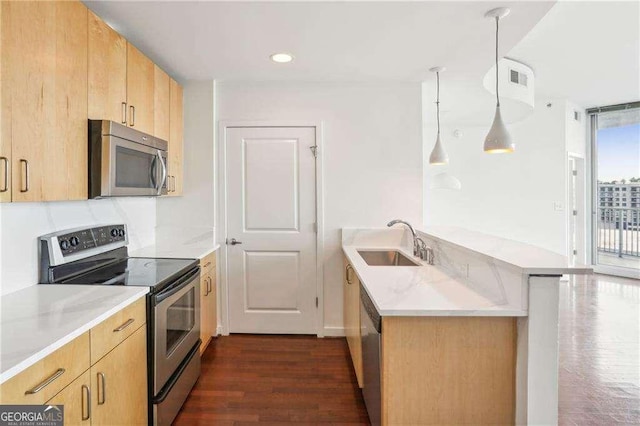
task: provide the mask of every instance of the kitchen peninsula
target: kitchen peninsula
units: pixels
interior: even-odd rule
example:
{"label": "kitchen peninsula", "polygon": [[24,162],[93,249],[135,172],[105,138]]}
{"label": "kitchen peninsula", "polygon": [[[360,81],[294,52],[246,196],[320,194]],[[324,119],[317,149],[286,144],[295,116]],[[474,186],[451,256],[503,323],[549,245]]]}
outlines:
{"label": "kitchen peninsula", "polygon": [[[422,424],[445,423],[506,424],[558,424],[558,301],[559,281],[563,274],[587,274],[593,272],[590,267],[568,265],[565,257],[534,246],[458,228],[428,228],[415,234],[434,252],[433,266],[412,255],[412,234],[402,229],[343,229],[342,240],[345,263],[345,329],[357,377],[373,424]],[[390,260],[386,263],[367,256],[365,252],[379,252]],[[377,343],[379,350],[379,359],[371,359]]]}

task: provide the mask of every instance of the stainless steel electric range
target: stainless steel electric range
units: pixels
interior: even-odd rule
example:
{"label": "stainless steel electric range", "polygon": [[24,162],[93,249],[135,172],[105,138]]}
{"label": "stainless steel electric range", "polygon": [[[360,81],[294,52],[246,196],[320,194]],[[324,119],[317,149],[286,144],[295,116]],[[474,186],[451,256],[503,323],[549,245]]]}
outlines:
{"label": "stainless steel electric range", "polygon": [[147,298],[147,341],[149,408],[149,423],[153,425],[170,425],[200,375],[199,337],[200,333],[200,269],[196,259],[166,259],[129,257],[127,248],[128,238],[126,225],[118,224],[66,230],[39,237],[40,267],[40,284],[80,284],[103,285],[144,286],[151,288]]}

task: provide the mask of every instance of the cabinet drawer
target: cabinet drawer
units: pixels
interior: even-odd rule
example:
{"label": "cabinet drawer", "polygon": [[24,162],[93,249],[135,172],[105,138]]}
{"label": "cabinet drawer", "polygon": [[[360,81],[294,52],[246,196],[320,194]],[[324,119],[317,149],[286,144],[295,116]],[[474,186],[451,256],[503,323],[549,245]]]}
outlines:
{"label": "cabinet drawer", "polygon": [[84,371],[84,373],[46,403],[48,405],[64,405],[64,426],[87,425],[91,425],[91,420],[90,416],[91,412],[91,399],[90,380],[91,382],[90,370]]}
{"label": "cabinet drawer", "polygon": [[88,331],[57,350],[32,366],[12,378],[0,386],[0,404],[43,404],[72,382],[90,367],[90,346],[89,333]]}
{"label": "cabinet drawer", "polygon": [[203,273],[216,267],[216,255],[215,251],[206,256],[200,260],[200,265],[202,269]]}
{"label": "cabinet drawer", "polygon": [[92,329],[91,330],[91,366],[100,359],[139,328],[146,323],[146,298],[144,297],[116,313]]}

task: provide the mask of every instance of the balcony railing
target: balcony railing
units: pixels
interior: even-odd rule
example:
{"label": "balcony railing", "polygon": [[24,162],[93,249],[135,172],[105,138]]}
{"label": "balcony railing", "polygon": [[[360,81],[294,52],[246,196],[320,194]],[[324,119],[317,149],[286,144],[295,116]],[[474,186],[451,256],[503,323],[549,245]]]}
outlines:
{"label": "balcony railing", "polygon": [[616,254],[618,257],[629,256],[640,257],[640,208],[614,207],[600,207],[598,214],[598,242],[597,247],[600,252]]}

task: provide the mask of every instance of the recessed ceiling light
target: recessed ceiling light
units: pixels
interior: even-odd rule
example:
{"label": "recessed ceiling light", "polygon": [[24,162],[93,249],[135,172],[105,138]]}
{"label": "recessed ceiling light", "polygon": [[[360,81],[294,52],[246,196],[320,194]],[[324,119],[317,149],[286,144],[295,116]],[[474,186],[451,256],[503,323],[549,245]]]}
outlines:
{"label": "recessed ceiling light", "polygon": [[275,53],[270,56],[270,58],[273,62],[280,63],[288,63],[292,61],[294,56],[288,53]]}

